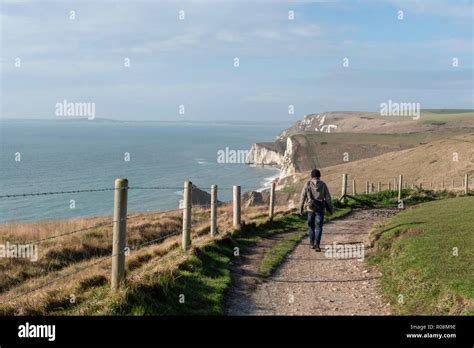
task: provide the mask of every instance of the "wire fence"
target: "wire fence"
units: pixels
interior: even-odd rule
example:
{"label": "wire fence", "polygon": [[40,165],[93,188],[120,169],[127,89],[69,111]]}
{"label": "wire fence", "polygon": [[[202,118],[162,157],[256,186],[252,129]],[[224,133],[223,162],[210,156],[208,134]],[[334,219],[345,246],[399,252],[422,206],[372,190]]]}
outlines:
{"label": "wire fence", "polygon": [[7,198],[26,197],[43,196],[50,195],[71,194],[96,192],[113,191],[118,190],[115,188],[101,188],[99,189],[91,189],[79,190],[61,191],[43,192],[33,193],[13,194],[1,195],[0,198],[1,199]]}
{"label": "wire fence", "polygon": [[[86,189],[80,190],[58,191],[28,193],[12,194],[0,195],[0,199],[9,198],[27,197],[44,196],[50,195],[73,194],[84,193],[99,192],[121,190],[179,190],[183,190],[183,186],[147,186],[149,187],[141,186],[129,186],[131,187],[119,188],[108,188]],[[219,190],[233,190],[233,187],[219,187]],[[200,188],[196,185],[192,187],[196,189]]]}
{"label": "wire fence", "polygon": [[[116,221],[107,222],[96,224],[92,226],[75,230],[62,233],[56,235],[50,236],[32,241],[26,242],[22,241],[18,241],[16,244],[22,243],[29,244],[39,244],[46,241],[50,241],[59,238],[64,237],[75,234],[88,231],[95,230],[99,228],[110,226],[111,227],[116,223],[118,223],[124,221],[129,221],[137,218],[142,216],[136,216],[132,217],[128,217],[124,219],[114,220]],[[177,209],[174,211],[178,211],[181,209]],[[172,212],[172,210],[171,210],[167,212]]]}
{"label": "wire fence", "polygon": [[[181,234],[183,231],[175,231],[170,233],[162,232],[159,237],[150,239],[132,246],[127,246],[122,250],[111,255],[101,256],[96,260],[86,266],[80,267],[71,272],[59,276],[53,279],[47,281],[35,287],[22,292],[4,300],[0,300],[0,304],[6,304],[40,290],[48,287],[60,281],[74,276],[101,263],[126,253],[130,253],[138,250],[144,247],[161,242],[167,239]],[[119,225],[124,222],[141,218],[145,218],[150,214],[166,214],[185,211],[183,207],[179,208],[152,212],[133,212],[131,217],[129,212],[124,218],[116,220],[98,223],[91,226],[75,229],[26,242],[22,241],[13,242],[9,244],[23,244],[36,245],[47,242],[55,241],[68,236],[81,234],[86,232],[95,231],[105,227],[113,227]],[[54,195],[73,194],[99,192],[115,191],[119,190],[123,191],[136,190],[178,190],[183,191],[183,186],[124,186],[126,187],[103,188],[94,188],[78,190],[71,190],[38,192],[11,194],[1,195],[0,199],[31,197]],[[196,204],[197,212],[204,211],[209,215],[212,204],[210,203]],[[234,190],[234,187],[229,187],[221,186],[218,190]],[[219,207],[229,204],[224,202],[219,202]],[[192,184],[192,189],[199,189],[196,185]],[[202,220],[202,217],[195,217],[196,221]],[[88,256],[89,260],[98,256]]]}
{"label": "wire fence", "polygon": [[[161,242],[166,239],[182,234],[184,241],[185,229],[185,215],[191,204],[189,201],[187,206],[183,206],[177,209],[155,212],[162,214],[177,212],[183,212],[182,223],[183,231],[177,231],[165,233],[160,233],[159,237],[153,238],[125,248],[116,253],[112,252],[112,255],[102,256],[88,265],[79,268],[70,273],[59,276],[35,287],[15,295],[3,301],[0,301],[0,304],[6,304],[37,291],[45,288],[64,279],[71,277],[87,269],[89,269],[101,263],[126,253],[134,252],[144,247]],[[289,210],[297,207],[298,202],[294,202],[288,197],[300,193],[299,188],[294,187],[277,192],[275,192],[275,183],[270,188],[270,195],[263,198],[269,192],[261,193],[259,199],[241,208],[241,197],[239,194],[238,207],[236,211],[235,200],[233,202],[233,212],[234,218],[237,210],[239,216],[238,220],[233,220],[234,226],[240,225],[240,218],[241,210],[248,214],[254,205],[263,205],[270,204],[269,216],[273,216],[273,208],[278,196],[280,196]],[[124,190],[182,190],[184,198],[187,186],[128,186],[128,183],[126,187],[100,188],[78,190],[43,192],[32,193],[10,194],[0,196],[0,199],[5,199],[19,197],[33,197],[51,195],[70,194]],[[59,239],[65,237],[99,229],[105,227],[116,227],[127,221],[145,217],[148,213],[134,213],[135,215],[131,216],[127,213],[124,217],[112,221],[99,223],[91,226],[60,233],[31,241],[27,244],[38,244]],[[211,195],[211,199],[201,204],[196,204],[197,210],[195,211],[205,210],[205,216],[194,216],[192,220],[207,219],[209,214],[212,219],[211,210],[228,203],[213,201]],[[398,182],[386,180],[384,184],[380,181],[376,181],[379,192],[382,188],[397,189]],[[344,190],[347,195],[349,184],[346,173],[343,179],[343,186],[346,185]],[[218,187],[219,190],[231,190],[235,192],[235,186],[231,187]],[[469,180],[466,174],[463,184],[468,191]],[[367,192],[374,193],[374,182],[372,182],[370,191],[365,187]],[[307,280],[313,282],[324,282],[330,280]],[[198,186],[192,184],[190,189],[198,189]],[[406,182],[402,188],[410,188]],[[418,181],[422,185],[423,181]],[[273,281],[279,281],[277,278]]]}

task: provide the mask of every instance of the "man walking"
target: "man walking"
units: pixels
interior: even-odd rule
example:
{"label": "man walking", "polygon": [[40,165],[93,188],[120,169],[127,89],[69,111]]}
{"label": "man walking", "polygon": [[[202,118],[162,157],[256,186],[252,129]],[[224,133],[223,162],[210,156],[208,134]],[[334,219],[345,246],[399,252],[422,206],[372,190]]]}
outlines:
{"label": "man walking", "polygon": [[299,210],[301,216],[303,215],[305,202],[307,203],[308,223],[308,232],[310,239],[310,247],[320,253],[320,243],[325,211],[332,215],[333,207],[330,194],[326,184],[320,180],[321,175],[319,169],[313,169],[311,172],[311,178],[304,186],[301,192]]}

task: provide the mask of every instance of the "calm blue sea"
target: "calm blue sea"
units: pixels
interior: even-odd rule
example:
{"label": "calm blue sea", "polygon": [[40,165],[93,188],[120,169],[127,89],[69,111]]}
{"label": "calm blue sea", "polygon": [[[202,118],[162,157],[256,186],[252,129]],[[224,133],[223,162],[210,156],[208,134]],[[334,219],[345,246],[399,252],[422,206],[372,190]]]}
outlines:
{"label": "calm blue sea", "polygon": [[[222,164],[217,162],[217,152],[226,148],[237,150],[248,150],[254,142],[271,141],[286,125],[246,125],[199,123],[127,122],[36,120],[2,120],[0,124],[0,195],[11,194],[107,188],[112,188],[116,177],[128,177],[129,186],[159,186],[182,187],[184,180],[188,179],[202,189],[208,189],[213,182],[224,188],[240,184],[243,191],[261,189],[269,178],[279,173],[275,168],[250,167],[243,164]],[[113,203],[113,191],[12,198],[0,198],[0,222],[57,219],[111,214]],[[177,208],[181,197],[176,189],[162,190],[129,190],[129,211],[151,211]],[[231,200],[231,190],[223,190],[218,193],[221,200]],[[124,161],[125,153],[130,153],[130,161]],[[75,200],[75,208],[71,209],[69,200]],[[19,152],[22,160],[16,161]]]}

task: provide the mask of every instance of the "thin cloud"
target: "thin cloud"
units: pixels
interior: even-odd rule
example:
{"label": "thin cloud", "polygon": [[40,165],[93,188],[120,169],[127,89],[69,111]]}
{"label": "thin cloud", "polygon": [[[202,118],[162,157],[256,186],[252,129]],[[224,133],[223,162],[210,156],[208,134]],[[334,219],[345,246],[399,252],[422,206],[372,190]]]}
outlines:
{"label": "thin cloud", "polygon": [[447,17],[455,19],[472,20],[474,12],[474,5],[472,0],[458,0],[454,1],[450,0],[415,0],[417,1],[409,0],[390,0],[390,2],[402,10],[406,10],[410,13],[425,15],[430,15],[442,17]]}

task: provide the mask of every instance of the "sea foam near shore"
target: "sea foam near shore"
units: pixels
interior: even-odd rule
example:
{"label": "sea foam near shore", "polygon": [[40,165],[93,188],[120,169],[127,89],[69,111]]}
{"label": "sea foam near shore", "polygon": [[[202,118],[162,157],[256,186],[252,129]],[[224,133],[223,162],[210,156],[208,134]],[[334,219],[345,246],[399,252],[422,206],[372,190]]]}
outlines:
{"label": "sea foam near shore", "polygon": [[257,192],[261,192],[266,190],[270,188],[273,181],[279,178],[280,174],[280,169],[275,168],[275,169],[277,172],[278,173],[269,177],[265,177],[264,179],[263,186],[256,190]]}

